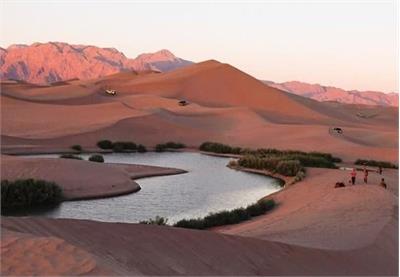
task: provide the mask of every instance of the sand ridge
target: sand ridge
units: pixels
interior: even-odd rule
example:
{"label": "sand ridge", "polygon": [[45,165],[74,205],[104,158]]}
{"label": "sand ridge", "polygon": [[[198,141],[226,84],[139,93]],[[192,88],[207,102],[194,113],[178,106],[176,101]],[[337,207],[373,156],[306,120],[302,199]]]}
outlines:
{"label": "sand ridge", "polygon": [[[214,61],[207,61],[164,73],[148,73],[144,74],[122,73],[87,81],[75,80],[59,86],[45,87],[23,84],[7,83],[2,90],[2,149],[15,149],[23,147],[32,149],[45,147],[66,148],[73,144],[79,144],[92,149],[100,139],[130,140],[150,146],[171,140],[178,141],[194,147],[207,140],[211,140],[246,147],[267,147],[271,148],[313,150],[333,153],[349,161],[359,158],[368,158],[397,161],[398,137],[398,108],[390,107],[376,107],[361,105],[348,105],[336,103],[323,103],[290,94],[268,86],[232,66]],[[336,126],[343,127],[344,135],[329,134],[329,129]],[[117,96],[107,96],[104,91],[105,86],[117,90]],[[372,118],[361,118],[356,115],[360,112],[374,114]],[[178,100],[186,99],[190,104],[186,106],[178,106]]]}

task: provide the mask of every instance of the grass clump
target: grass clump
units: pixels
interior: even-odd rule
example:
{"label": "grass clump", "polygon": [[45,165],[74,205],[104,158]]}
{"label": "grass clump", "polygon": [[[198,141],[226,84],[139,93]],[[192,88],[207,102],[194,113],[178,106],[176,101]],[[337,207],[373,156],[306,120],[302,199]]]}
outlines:
{"label": "grass clump", "polygon": [[62,201],[62,189],[55,183],[42,180],[26,179],[14,180],[16,181],[1,180],[1,213],[3,214],[12,211],[47,205],[53,205]]}
{"label": "grass clump", "polygon": [[76,151],[81,152],[82,150],[82,146],[80,145],[72,145],[71,148],[72,149]]}
{"label": "grass clump", "polygon": [[96,154],[92,155],[87,159],[90,161],[95,162],[104,163],[104,159],[102,155]]}
{"label": "grass clump", "polygon": [[240,222],[248,220],[252,217],[261,215],[272,209],[275,205],[274,200],[271,199],[267,200],[261,200],[255,203],[244,208],[240,208],[229,211],[223,211],[215,213],[211,213],[204,218],[190,219],[184,219],[179,221],[172,226],[176,227],[195,229],[205,229],[213,227],[231,224],[236,224]]}
{"label": "grass clump", "polygon": [[255,150],[253,149],[237,147],[233,147],[225,144],[213,142],[205,142],[200,145],[199,149],[203,151],[226,154],[231,154],[252,155],[263,158],[268,157],[275,157],[280,159],[293,160],[299,160],[303,166],[319,167],[330,168],[335,168],[334,163],[341,162],[340,158],[332,156],[330,153],[316,152],[306,152],[294,150],[280,150],[272,148],[260,148]]}
{"label": "grass clump", "polygon": [[240,158],[238,161],[238,165],[246,168],[250,168],[264,170],[268,170],[273,173],[277,173],[286,176],[296,176],[298,172],[304,170],[302,164],[297,160],[291,160],[281,159],[276,157],[266,158],[261,158],[254,155],[248,155]]}
{"label": "grass clump", "polygon": [[168,149],[178,149],[187,147],[184,145],[186,144],[174,142],[166,142],[168,143],[161,144],[157,144],[155,148],[155,151],[158,152],[162,152]]}
{"label": "grass clump", "polygon": [[140,144],[137,146],[137,150],[139,153],[143,153],[147,152],[147,149],[144,145]]}
{"label": "grass clump", "polygon": [[138,222],[141,224],[145,224],[162,225],[167,225],[167,221],[169,220],[163,217],[157,216],[153,219],[151,219]]}
{"label": "grass clump", "polygon": [[398,169],[398,165],[394,164],[390,162],[385,161],[367,160],[361,159],[357,159],[354,164],[357,165],[362,165],[378,167],[387,168],[391,168]]}
{"label": "grass clump", "polygon": [[275,169],[276,172],[285,176],[296,176],[299,171],[303,168],[299,160],[282,160],[280,161],[279,161]]}
{"label": "grass clump", "polygon": [[112,148],[114,152],[124,152],[129,151],[127,152],[135,151],[137,150],[137,146],[136,143],[132,142],[122,141],[118,141],[113,143],[112,144]]}
{"label": "grass clump", "polygon": [[109,140],[102,140],[97,142],[97,146],[102,149],[112,149],[113,147],[113,145],[111,141]]}
{"label": "grass clump", "polygon": [[82,160],[82,157],[71,154],[63,154],[59,156],[59,158],[70,159]]}
{"label": "grass clump", "polygon": [[238,147],[233,147],[225,144],[213,142],[205,142],[200,145],[199,149],[202,151],[212,152],[216,153],[229,154],[241,154],[242,150],[242,148]]}

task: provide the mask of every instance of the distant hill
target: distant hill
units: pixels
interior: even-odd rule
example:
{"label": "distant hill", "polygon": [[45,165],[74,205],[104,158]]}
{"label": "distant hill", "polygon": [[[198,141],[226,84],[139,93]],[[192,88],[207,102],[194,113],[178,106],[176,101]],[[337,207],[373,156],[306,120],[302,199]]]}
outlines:
{"label": "distant hill", "polygon": [[169,51],[165,49],[154,53],[148,53],[140,55],[134,59],[127,58],[123,53],[114,48],[100,48],[95,46],[83,45],[73,45],[61,42],[50,42],[46,43],[35,43],[31,45],[26,45],[18,44],[12,45],[5,49],[0,47],[0,79],[9,79],[22,80],[30,83],[43,84],[78,78],[79,79],[92,79],[112,74],[123,71],[146,71],[150,70],[163,72],[168,71],[191,64],[192,62],[181,59],[175,56]]}
{"label": "distant hill", "polygon": [[264,81],[268,86],[277,88],[284,91],[319,101],[334,101],[342,103],[353,104],[379,105],[386,106],[398,106],[398,93],[386,93],[375,91],[359,91],[355,90],[347,91],[344,89],[316,84],[310,84],[297,81],[293,81],[281,83],[277,83],[270,81]]}

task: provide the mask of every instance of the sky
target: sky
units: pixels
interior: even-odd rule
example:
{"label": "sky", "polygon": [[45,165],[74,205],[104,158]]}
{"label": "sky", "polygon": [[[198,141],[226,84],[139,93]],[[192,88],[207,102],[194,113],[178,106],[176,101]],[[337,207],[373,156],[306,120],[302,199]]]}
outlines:
{"label": "sky", "polygon": [[358,1],[344,0],[284,1],[140,1],[36,1],[0,0],[0,46],[5,47],[17,43],[29,44],[37,42],[59,41],[74,44],[87,44],[102,47],[114,47],[121,51],[128,57],[133,58],[142,53],[168,49],[179,57],[196,62],[213,59],[230,64],[260,79],[281,82],[295,80],[334,86],[346,89],[373,90],[388,92],[398,92],[398,16],[396,0]]}

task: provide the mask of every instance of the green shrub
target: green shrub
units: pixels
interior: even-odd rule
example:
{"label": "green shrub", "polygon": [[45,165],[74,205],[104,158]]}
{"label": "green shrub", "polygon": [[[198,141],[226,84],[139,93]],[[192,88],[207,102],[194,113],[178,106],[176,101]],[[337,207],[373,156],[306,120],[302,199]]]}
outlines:
{"label": "green shrub", "polygon": [[362,165],[378,167],[387,168],[391,168],[398,169],[398,165],[394,164],[390,162],[385,161],[367,160],[361,159],[357,159],[354,164],[357,165]]}
{"label": "green shrub", "polygon": [[283,155],[282,159],[291,160],[298,160],[301,164],[303,166],[309,167],[330,168],[337,168],[337,166],[330,160],[321,156],[314,156],[306,154],[289,154],[284,156]]}
{"label": "green shrub", "polygon": [[75,151],[81,152],[82,150],[82,149],[81,145],[74,145],[70,147],[72,148],[70,149],[77,150]]}
{"label": "green shrub", "polygon": [[155,148],[156,153],[157,152],[161,152],[165,151],[166,148],[164,144],[157,144]]}
{"label": "green shrub", "polygon": [[240,222],[248,220],[252,217],[264,214],[275,206],[274,200],[270,199],[268,200],[261,200],[254,204],[250,205],[245,208],[239,208],[229,211],[222,211],[215,213],[211,213],[203,218],[191,219],[185,219],[181,220],[174,224],[175,227],[195,229],[205,229],[214,227],[219,226],[231,224],[236,224]]}
{"label": "green shrub", "polygon": [[186,146],[182,143],[170,142],[166,142],[168,143],[161,144],[157,144],[155,148],[155,151],[158,152],[162,152],[168,149],[176,149],[185,148]]}
{"label": "green shrub", "polygon": [[102,140],[98,142],[97,141],[97,146],[102,149],[112,149],[113,147],[113,145],[111,141],[109,140]]}
{"label": "green shrub", "polygon": [[147,152],[147,149],[144,145],[140,144],[137,146],[137,151],[141,153]]}
{"label": "green shrub", "polygon": [[[341,158],[333,157],[330,153],[314,152],[306,152],[294,150],[279,150],[272,148],[261,148],[254,150],[247,148],[233,147],[225,144],[213,142],[205,142],[200,145],[199,149],[202,151],[227,154],[234,154],[251,155],[263,158],[269,157],[269,158],[273,157],[277,158],[286,157],[286,159],[296,159],[300,160],[304,166],[314,166],[325,167],[334,168],[334,162],[341,162]],[[315,165],[305,165],[302,161],[305,163],[313,164]]]}
{"label": "green shrub", "polygon": [[145,224],[162,225],[167,225],[167,221],[169,220],[163,217],[157,216],[156,215],[155,219],[151,219],[138,222],[141,224]]}
{"label": "green shrub", "polygon": [[302,167],[299,161],[297,160],[282,160],[281,162],[280,160],[275,169],[276,172],[285,176],[296,176],[296,174],[300,171]]}
{"label": "green shrub", "polygon": [[294,183],[298,182],[302,180],[306,177],[306,173],[304,167],[302,170],[298,171],[294,179],[294,180],[293,184]]}
{"label": "green shrub", "polygon": [[70,159],[82,160],[83,159],[79,156],[78,156],[71,154],[63,154],[59,156],[59,158]]}
{"label": "green shrub", "polygon": [[13,181],[3,180],[1,182],[1,212],[2,214],[10,211],[29,208],[37,206],[49,205],[56,204],[62,201],[62,191],[60,187],[53,182],[48,182],[43,180],[25,179],[21,179]]}
{"label": "green shrub", "polygon": [[199,149],[202,151],[212,152],[226,154],[240,154],[242,150],[240,147],[231,147],[231,146],[220,143],[212,142],[205,142],[200,145]]}
{"label": "green shrub", "polygon": [[132,142],[118,141],[113,143],[112,144],[112,148],[114,152],[135,151],[136,149],[137,151],[137,145],[134,143]]}
{"label": "green shrub", "polygon": [[184,148],[186,147],[185,144],[181,143],[173,142],[170,141],[170,142],[165,143],[165,147],[167,148],[174,149]]}
{"label": "green shrub", "polygon": [[87,159],[90,161],[95,162],[104,163],[104,159],[102,155],[96,154],[92,155]]}

